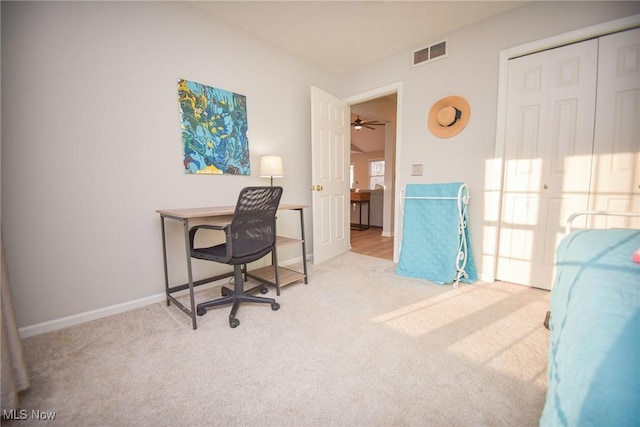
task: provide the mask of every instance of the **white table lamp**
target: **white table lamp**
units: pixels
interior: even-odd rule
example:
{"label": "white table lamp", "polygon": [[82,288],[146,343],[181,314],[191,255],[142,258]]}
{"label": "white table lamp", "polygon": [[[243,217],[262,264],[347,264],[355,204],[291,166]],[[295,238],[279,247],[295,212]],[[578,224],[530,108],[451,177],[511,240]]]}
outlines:
{"label": "white table lamp", "polygon": [[271,186],[273,186],[273,178],[283,178],[283,171],[282,158],[279,156],[268,156],[262,156],[260,166],[260,177],[267,178],[271,178]]}

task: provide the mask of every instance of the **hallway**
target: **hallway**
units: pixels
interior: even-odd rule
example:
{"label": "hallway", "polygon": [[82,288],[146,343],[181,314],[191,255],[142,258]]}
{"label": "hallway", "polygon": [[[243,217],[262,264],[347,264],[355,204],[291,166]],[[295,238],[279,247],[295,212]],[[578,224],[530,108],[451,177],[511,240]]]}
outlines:
{"label": "hallway", "polygon": [[351,230],[351,251],[357,253],[385,259],[388,260],[393,260],[393,253],[394,237],[381,237],[382,227],[369,227],[369,229],[360,231]]}

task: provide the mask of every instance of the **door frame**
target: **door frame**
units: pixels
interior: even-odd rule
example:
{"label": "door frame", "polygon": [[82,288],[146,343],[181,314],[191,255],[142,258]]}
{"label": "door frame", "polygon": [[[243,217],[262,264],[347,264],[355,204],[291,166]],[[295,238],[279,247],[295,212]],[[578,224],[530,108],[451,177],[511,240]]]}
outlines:
{"label": "door frame", "polygon": [[357,104],[396,93],[397,98],[396,101],[396,122],[395,145],[395,152],[393,168],[393,196],[392,205],[394,210],[393,221],[391,228],[393,229],[394,241],[393,261],[398,263],[399,251],[399,227],[397,218],[400,207],[398,200],[399,200],[400,189],[396,175],[396,167],[400,162],[402,139],[401,140],[402,128],[402,82],[398,82],[374,89],[342,99],[350,105]]}
{"label": "door frame", "polygon": [[492,271],[483,271],[483,280],[495,282],[497,274],[498,253],[500,245],[499,239],[502,222],[502,214],[504,175],[504,155],[506,140],[506,127],[509,60],[517,57],[535,53],[573,43],[581,42],[585,40],[635,28],[640,26],[640,14],[630,16],[566,33],[546,38],[500,51],[499,59],[499,70],[496,138],[493,168],[487,175],[492,177],[495,183],[494,188],[497,195],[494,199],[494,211],[498,213],[497,220],[486,225],[494,228],[493,249],[494,258],[492,265]]}

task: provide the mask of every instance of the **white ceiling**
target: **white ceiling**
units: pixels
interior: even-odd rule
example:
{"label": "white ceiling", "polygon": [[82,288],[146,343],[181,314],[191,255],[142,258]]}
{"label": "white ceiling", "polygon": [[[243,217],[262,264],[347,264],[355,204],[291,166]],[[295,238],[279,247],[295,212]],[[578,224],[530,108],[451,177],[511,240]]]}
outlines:
{"label": "white ceiling", "polygon": [[[303,0],[293,1],[186,1],[192,6],[228,24],[239,28],[337,73],[344,73],[352,71],[394,54],[418,49],[440,41],[456,30],[523,5],[527,1],[439,1],[429,0],[395,1],[358,0],[344,1],[336,0],[314,1]],[[383,121],[387,123],[395,121],[395,96],[350,106],[351,112],[365,118]],[[374,131],[367,129],[352,132],[351,143],[360,151],[367,152],[384,150],[384,130],[380,126]]]}
{"label": "white ceiling", "polygon": [[342,73],[357,69],[399,52],[417,49],[439,41],[453,31],[499,14],[515,7],[525,5],[525,1],[382,1],[364,0],[354,1],[189,1],[191,5],[229,24],[244,30],[335,72]]}

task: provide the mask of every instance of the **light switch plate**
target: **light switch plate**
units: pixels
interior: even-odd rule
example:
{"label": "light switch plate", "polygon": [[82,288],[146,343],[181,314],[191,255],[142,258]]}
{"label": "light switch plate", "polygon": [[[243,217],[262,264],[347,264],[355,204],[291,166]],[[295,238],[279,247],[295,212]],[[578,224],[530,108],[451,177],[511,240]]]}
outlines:
{"label": "light switch plate", "polygon": [[422,176],[423,174],[423,164],[412,164],[411,169],[411,175],[414,176]]}

